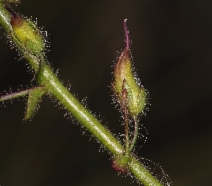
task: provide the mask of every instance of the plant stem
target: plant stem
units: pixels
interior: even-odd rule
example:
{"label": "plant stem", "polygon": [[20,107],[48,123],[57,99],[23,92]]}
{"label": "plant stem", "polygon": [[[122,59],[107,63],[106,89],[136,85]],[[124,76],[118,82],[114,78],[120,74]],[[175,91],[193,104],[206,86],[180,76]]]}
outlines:
{"label": "plant stem", "polygon": [[1,96],[0,97],[0,102],[3,101],[5,101],[17,98],[22,97],[29,94],[30,92],[36,89],[44,90],[43,89],[43,87],[35,87],[33,88],[27,89],[25,90],[12,93]]}
{"label": "plant stem", "polygon": [[[164,186],[157,180],[156,182],[152,180],[153,175],[139,162],[136,158],[132,157],[128,164],[129,168],[129,169],[131,172],[135,177],[136,178],[145,186]],[[154,179],[156,179],[155,177]]]}
{"label": "plant stem", "polygon": [[139,133],[138,132],[139,127],[138,126],[138,122],[137,117],[133,117],[134,127],[133,138],[131,142],[131,144],[129,149],[130,153],[133,149],[136,143],[138,136]]}
{"label": "plant stem", "polygon": [[64,87],[51,70],[47,65],[45,65],[43,70],[42,77],[42,82],[43,86],[45,86],[60,102],[63,106],[64,106],[75,116],[77,120],[83,124],[94,136],[112,153],[116,155],[124,153],[123,152],[123,148],[116,139],[112,136],[110,132],[104,128],[94,116],[90,113],[88,111],[68,90]]}
{"label": "plant stem", "polygon": [[4,95],[0,97],[0,101],[4,101],[9,100],[20,97],[24,96],[29,94],[30,90],[31,89],[27,89],[27,90],[17,92],[9,94]]}
{"label": "plant stem", "polygon": [[[129,125],[128,112],[127,105],[126,96],[125,99],[123,101],[124,119],[124,123],[125,133],[125,156],[128,157],[129,157],[129,152],[130,154],[129,147]],[[127,94],[126,88],[125,90],[124,88],[125,94]]]}
{"label": "plant stem", "polygon": [[[46,63],[45,59],[41,56],[35,56],[31,54],[22,48],[18,47],[24,56],[30,64],[35,71],[39,71],[40,64],[42,64],[42,70],[39,75],[39,81],[40,85],[44,86],[50,93],[56,97],[61,104],[75,116],[77,120],[89,130],[113,155],[118,155],[124,153],[124,148],[112,134],[79,102],[62,84]],[[152,175],[150,173],[142,164],[141,165],[137,159],[130,155],[129,166],[130,170],[138,180],[146,186],[162,186],[162,184]],[[13,31],[10,22],[11,16],[9,12],[4,8],[2,0],[0,0],[0,22],[3,27],[7,33],[7,34],[11,35]],[[15,43],[16,41],[12,36],[11,38]]]}

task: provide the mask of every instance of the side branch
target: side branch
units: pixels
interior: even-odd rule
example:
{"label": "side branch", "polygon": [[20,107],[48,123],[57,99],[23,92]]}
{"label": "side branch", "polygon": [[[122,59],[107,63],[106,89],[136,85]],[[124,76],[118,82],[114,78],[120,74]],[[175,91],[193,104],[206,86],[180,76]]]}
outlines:
{"label": "side branch", "polygon": [[[32,54],[20,47],[18,47],[20,51],[35,71],[39,72],[39,78],[38,82],[41,86],[45,87],[47,91],[57,98],[60,103],[75,116],[77,120],[89,130],[113,155],[117,155],[124,154],[124,148],[112,134],[92,115],[62,84],[46,63],[45,59],[42,55],[38,56]],[[154,176],[150,174],[150,172],[131,155],[130,156],[129,165],[129,169],[140,182],[144,184],[144,186],[163,186]],[[13,32],[10,22],[11,18],[10,14],[5,8],[2,0],[0,0],[0,23],[7,33],[7,34],[11,35]],[[18,42],[12,36],[11,38],[14,42]],[[42,68],[40,72],[40,64]]]}

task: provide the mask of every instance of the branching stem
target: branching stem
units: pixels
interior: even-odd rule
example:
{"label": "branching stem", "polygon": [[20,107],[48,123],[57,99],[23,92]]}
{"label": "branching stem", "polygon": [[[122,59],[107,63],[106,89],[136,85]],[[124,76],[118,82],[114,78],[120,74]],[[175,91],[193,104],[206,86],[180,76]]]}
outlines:
{"label": "branching stem", "polygon": [[[40,85],[45,87],[49,93],[56,97],[61,104],[75,116],[77,120],[89,130],[113,155],[118,155],[124,153],[124,148],[118,141],[99,121],[79,102],[62,84],[47,64],[45,60],[42,56],[37,56],[33,55],[28,52],[24,48],[18,47],[20,51],[36,72],[39,70],[39,64],[43,63],[42,64],[42,70],[39,74],[39,79],[38,81]],[[134,157],[130,154],[130,159],[128,165],[129,169],[136,178],[145,186],[162,186],[162,184]],[[10,23],[11,15],[5,8],[2,0],[0,0],[0,23],[9,36],[13,31]],[[16,41],[13,36],[11,38],[15,43]]]}

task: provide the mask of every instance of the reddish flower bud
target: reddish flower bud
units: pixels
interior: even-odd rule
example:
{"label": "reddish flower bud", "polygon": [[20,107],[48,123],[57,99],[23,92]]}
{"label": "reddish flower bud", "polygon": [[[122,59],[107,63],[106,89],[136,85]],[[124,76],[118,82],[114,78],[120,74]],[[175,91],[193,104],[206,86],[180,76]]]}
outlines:
{"label": "reddish flower bud", "polygon": [[[114,75],[114,79],[115,81],[113,85],[114,85],[114,90],[116,94],[121,95],[122,95],[123,90],[126,89],[127,93],[127,106],[129,111],[132,116],[136,116],[140,113],[141,113],[145,106],[146,102],[146,93],[144,88],[139,86],[132,71],[132,64],[129,55],[129,38],[128,31],[126,25],[126,20],[124,20],[124,26],[126,37],[126,46],[121,53],[116,64],[115,63]],[[119,102],[121,103],[123,98],[122,96],[119,96]]]}
{"label": "reddish flower bud", "polygon": [[44,43],[42,34],[40,32],[36,26],[30,20],[26,20],[21,17],[21,16],[14,14],[11,18],[11,24],[13,29],[13,33],[12,33],[17,41],[21,47],[25,48],[26,50],[32,54],[37,55],[35,54],[40,54],[40,52],[42,52],[44,48]]}

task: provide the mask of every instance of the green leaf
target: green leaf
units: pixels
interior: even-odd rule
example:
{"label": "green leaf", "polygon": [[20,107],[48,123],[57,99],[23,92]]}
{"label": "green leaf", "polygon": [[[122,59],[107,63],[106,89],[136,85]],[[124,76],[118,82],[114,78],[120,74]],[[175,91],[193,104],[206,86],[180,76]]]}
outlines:
{"label": "green leaf", "polygon": [[42,96],[46,93],[46,89],[43,87],[37,87],[30,91],[28,98],[28,100],[26,112],[24,119],[24,120],[28,120],[29,119],[34,115],[38,108],[38,104],[40,103],[41,99]]}

